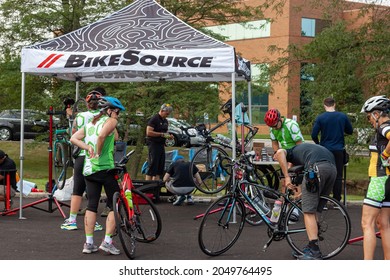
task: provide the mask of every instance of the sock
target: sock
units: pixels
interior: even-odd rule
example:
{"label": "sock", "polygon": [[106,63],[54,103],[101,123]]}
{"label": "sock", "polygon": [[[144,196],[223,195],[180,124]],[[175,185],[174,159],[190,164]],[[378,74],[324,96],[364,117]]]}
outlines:
{"label": "sock", "polygon": [[110,235],[105,235],[104,241],[109,244],[112,244],[112,236]]}
{"label": "sock", "polygon": [[70,221],[72,222],[76,222],[77,217],[77,213],[72,213],[71,211],[69,218]]}
{"label": "sock", "polygon": [[318,241],[318,239],[314,239],[316,240],[310,240],[309,243],[309,247],[314,250],[317,251],[319,250]]}
{"label": "sock", "polygon": [[86,243],[93,244],[94,244],[93,239],[93,235],[91,234],[92,235],[86,234]]}

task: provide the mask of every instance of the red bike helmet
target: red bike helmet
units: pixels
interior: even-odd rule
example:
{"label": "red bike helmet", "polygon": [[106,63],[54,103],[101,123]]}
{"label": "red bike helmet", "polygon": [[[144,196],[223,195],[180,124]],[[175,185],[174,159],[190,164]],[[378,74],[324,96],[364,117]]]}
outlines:
{"label": "red bike helmet", "polygon": [[271,109],[267,111],[265,115],[264,120],[267,125],[271,127],[275,127],[280,119],[280,112],[276,109]]}

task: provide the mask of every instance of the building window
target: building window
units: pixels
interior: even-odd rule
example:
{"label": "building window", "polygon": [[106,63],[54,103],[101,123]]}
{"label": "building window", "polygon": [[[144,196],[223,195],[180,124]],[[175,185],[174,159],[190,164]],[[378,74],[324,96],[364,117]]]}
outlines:
{"label": "building window", "polygon": [[318,19],[302,18],[301,21],[301,35],[307,37],[314,37],[321,32],[324,28],[329,27],[331,22],[327,20]]}
{"label": "building window", "polygon": [[237,23],[215,26],[210,26],[205,28],[213,32],[221,35],[225,37],[225,41],[249,39],[257,38],[270,37],[270,22],[267,20],[260,20],[256,21],[252,21],[244,23]]}
{"label": "building window", "polygon": [[301,34],[302,36],[313,37],[315,36],[315,19],[302,18],[301,25]]}
{"label": "building window", "polygon": [[[265,63],[261,64],[251,64],[251,75],[253,83],[252,84],[252,104],[251,108],[252,112],[252,125],[264,124],[264,116],[268,109],[269,103],[268,99],[269,95],[269,65]],[[236,102],[238,103],[242,102],[246,105],[248,105],[248,92],[246,88],[245,89],[236,91]]]}

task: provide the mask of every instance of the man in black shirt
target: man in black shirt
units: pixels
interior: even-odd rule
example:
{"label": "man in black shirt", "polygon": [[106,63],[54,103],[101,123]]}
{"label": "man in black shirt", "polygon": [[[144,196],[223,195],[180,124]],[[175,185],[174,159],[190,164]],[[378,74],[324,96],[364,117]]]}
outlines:
{"label": "man in black shirt", "polygon": [[0,201],[3,201],[5,197],[6,181],[6,175],[9,171],[10,176],[11,192],[10,197],[11,197],[15,196],[16,188],[16,165],[14,161],[8,157],[8,156],[4,151],[0,150]]}
{"label": "man in black shirt", "polygon": [[172,139],[173,136],[167,133],[168,129],[168,122],[166,118],[169,116],[173,109],[170,104],[163,104],[160,109],[159,113],[153,116],[148,122],[146,130],[147,141],[148,151],[148,164],[149,168],[146,176],[146,180],[159,180],[162,176],[164,172],[165,160],[165,141],[167,138]]}
{"label": "man in black shirt", "polygon": [[317,144],[303,143],[290,149],[279,149],[276,153],[274,157],[278,161],[285,178],[285,183],[287,188],[295,188],[291,181],[288,171],[288,162],[290,162],[295,166],[304,165],[305,174],[310,170],[314,170],[317,177],[314,176],[312,183],[308,183],[308,179],[304,178],[302,184],[302,210],[304,214],[304,220],[309,242],[309,244],[303,249],[304,255],[296,256],[300,259],[314,260],[318,259],[322,259],[322,254],[318,245],[318,230],[316,218],[316,213],[322,211],[320,200],[320,195],[328,195],[332,190],[336,177],[337,171],[333,154],[326,148]]}
{"label": "man in black shirt", "polygon": [[192,178],[193,176],[198,184],[202,183],[197,167],[194,167],[193,174],[190,174],[190,167],[191,163],[185,161],[183,156],[177,156],[172,164],[168,168],[167,172],[164,176],[163,180],[166,184],[167,189],[174,194],[178,195],[177,200],[172,204],[175,206],[181,206],[187,198],[187,204],[190,205],[194,204],[191,194],[195,188],[194,181]]}

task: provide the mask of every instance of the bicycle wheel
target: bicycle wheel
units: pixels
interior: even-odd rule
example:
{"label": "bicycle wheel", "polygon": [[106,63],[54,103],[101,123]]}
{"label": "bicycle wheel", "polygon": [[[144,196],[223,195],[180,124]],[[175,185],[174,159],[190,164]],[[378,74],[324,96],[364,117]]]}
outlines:
{"label": "bicycle wheel", "polygon": [[216,200],[206,211],[200,225],[198,233],[198,242],[201,250],[206,254],[212,256],[220,255],[230,249],[238,239],[243,229],[245,221],[244,215],[241,214],[245,212],[244,204],[241,199],[236,197],[232,194],[228,194]]}
{"label": "bicycle wheel", "polygon": [[[277,172],[272,165],[256,165],[254,169],[254,179],[259,182],[263,185],[268,186],[274,190],[278,190],[280,182],[278,173]],[[264,195],[269,198],[275,199],[279,198],[272,193],[268,191],[264,191]]]}
{"label": "bicycle wheel", "polygon": [[230,180],[231,168],[226,166],[226,161],[230,161],[228,155],[221,147],[217,146],[208,146],[203,148],[196,152],[191,162],[190,169],[190,174],[194,174],[195,165],[199,171],[200,176],[203,182],[199,185],[194,182],[197,189],[202,192],[207,194],[211,194],[218,193],[226,187]]}
{"label": "bicycle wheel", "polygon": [[[263,191],[260,187],[254,186],[256,185],[245,184],[245,191],[249,197],[253,200],[256,196],[259,198],[259,203],[261,203],[261,208],[266,215],[270,213],[271,207],[264,196]],[[244,203],[246,210],[246,214],[245,219],[247,223],[253,226],[257,226],[261,224],[263,220],[260,216],[246,200]]]}
{"label": "bicycle wheel", "polygon": [[69,159],[67,155],[68,153],[67,146],[65,143],[59,142],[55,142],[54,149],[53,167],[54,173],[54,178],[57,189],[63,189],[64,186],[67,178],[66,176],[67,174],[68,161]]}
{"label": "bicycle wheel", "polygon": [[128,210],[123,198],[119,192],[115,192],[113,197],[114,213],[117,234],[118,234],[123,249],[128,258],[134,259],[135,255],[135,240],[134,231],[130,221],[129,216]]}
{"label": "bicycle wheel", "polygon": [[72,120],[74,120],[79,112],[84,112],[88,111],[88,108],[86,100],[83,98],[79,98],[75,103],[72,108]]}
{"label": "bicycle wheel", "polygon": [[254,171],[255,174],[257,178],[261,183],[274,189],[274,190],[278,190],[280,181],[276,170],[275,169],[272,165],[256,165]]}
{"label": "bicycle wheel", "polygon": [[133,196],[133,201],[135,216],[135,225],[136,229],[135,232],[135,239],[140,242],[148,243],[154,241],[160,236],[162,228],[162,223],[160,215],[156,207],[149,197],[140,191],[135,189],[132,190]]}
{"label": "bicycle wheel", "polygon": [[[343,205],[333,198],[326,196],[321,196],[321,202],[324,206],[323,210],[319,213],[317,213],[318,235],[320,249],[323,255],[323,259],[328,259],[333,257],[340,253],[346,246],[350,237],[351,231],[351,224],[349,216]],[[294,250],[300,254],[303,254],[303,249],[308,243],[308,238],[305,230],[301,230],[305,228],[303,218],[303,214],[301,210],[299,210],[300,216],[297,222],[291,222],[289,220],[293,213],[294,208],[290,208],[288,213],[285,225],[287,232],[287,240],[289,244]]]}

